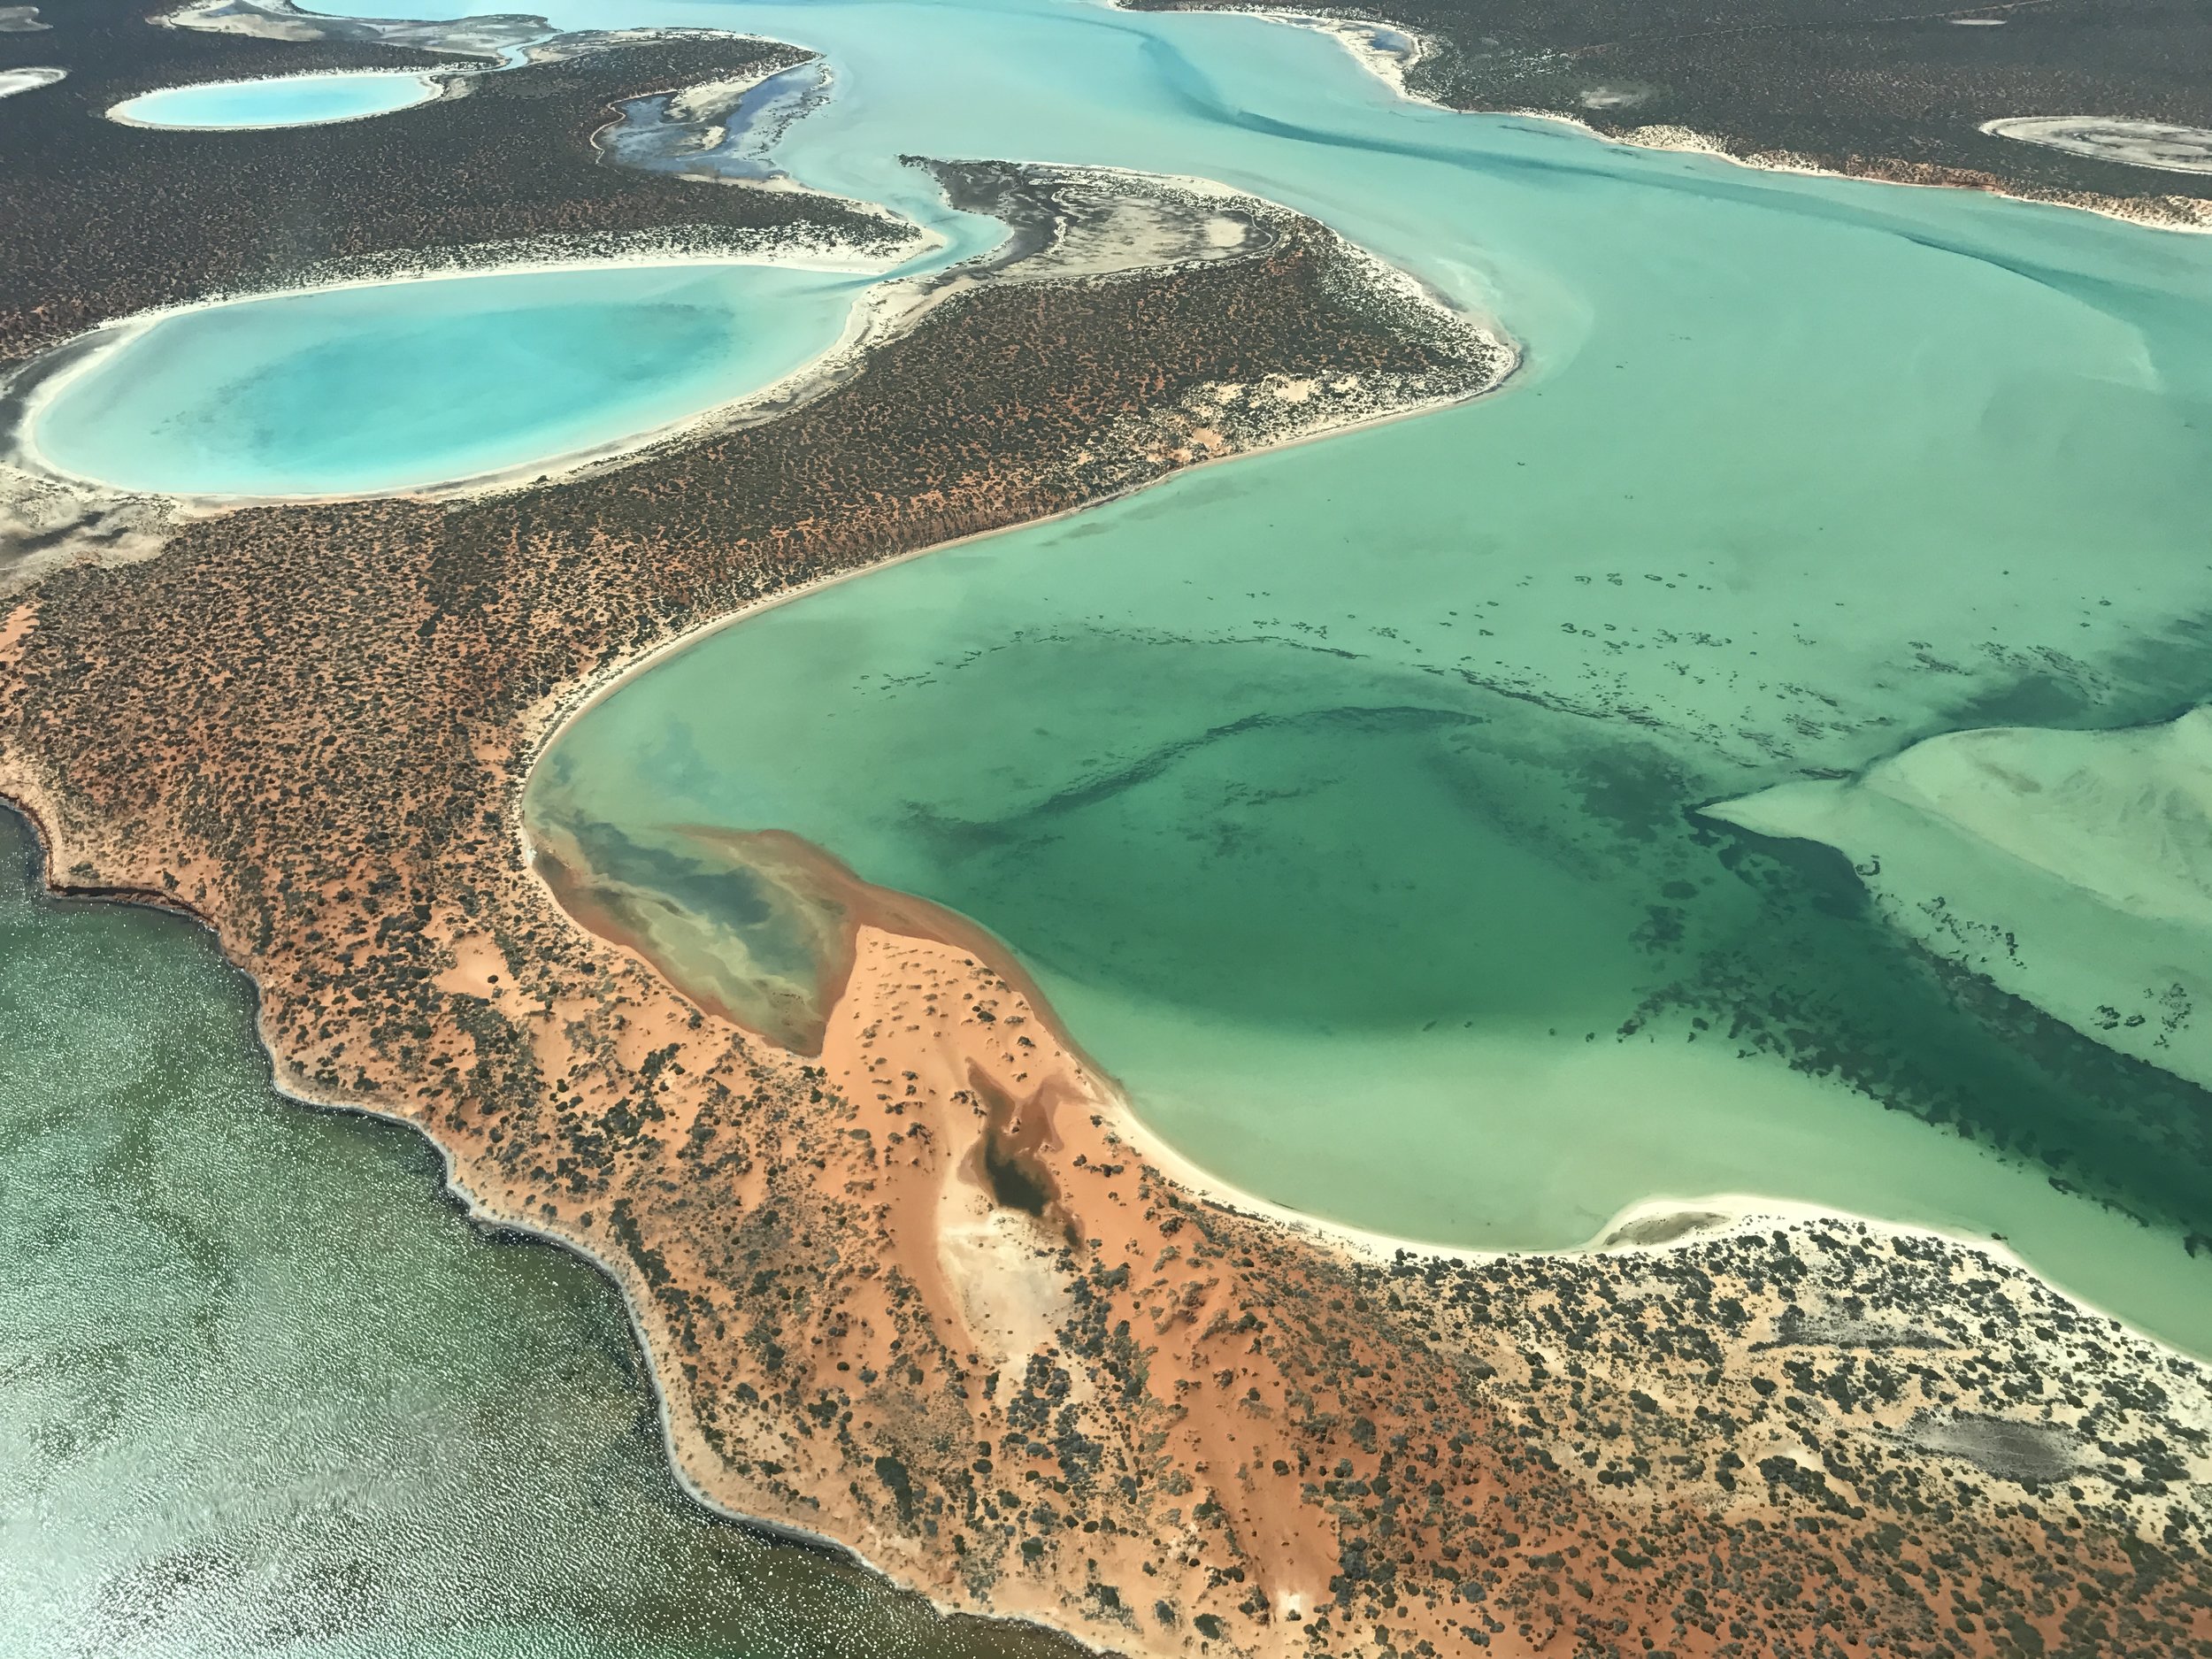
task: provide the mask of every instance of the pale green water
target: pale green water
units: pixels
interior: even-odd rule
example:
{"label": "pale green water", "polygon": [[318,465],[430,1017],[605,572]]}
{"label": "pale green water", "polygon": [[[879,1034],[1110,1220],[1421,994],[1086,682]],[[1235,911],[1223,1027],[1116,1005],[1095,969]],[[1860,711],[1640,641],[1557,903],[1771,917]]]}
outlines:
{"label": "pale green water", "polygon": [[29,844],[18,818],[0,813],[0,1653],[41,1659],[204,1659],[250,1655],[296,1659],[902,1659],[1060,1651],[1009,1631],[945,1621],[867,1575],[714,1521],[676,1491],[625,1317],[612,1287],[574,1257],[541,1244],[487,1242],[440,1194],[435,1156],[411,1131],[307,1110],[275,1095],[252,1033],[248,991],[198,931],[176,919],[106,905],[52,905],[27,897]]}
{"label": "pale green water", "polygon": [[[1199,173],[1310,211],[1468,303],[1492,306],[1530,352],[1524,380],[1479,405],[1187,477],[1130,503],[870,576],[717,635],[603,703],[557,745],[533,810],[591,818],[648,843],[682,822],[795,830],[879,881],[956,906],[1007,938],[1149,1123],[1211,1171],[1284,1203],[1401,1235],[1509,1247],[1570,1245],[1640,1198],[1746,1190],[2007,1236],[2060,1282],[2179,1342],[2212,1351],[2212,1264],[2184,1255],[2180,1231],[2212,1232],[2212,1101],[2045,1020],[1943,980],[1880,925],[1841,862],[1701,826],[1694,806],[1816,769],[1852,769],[1936,730],[2012,719],[2103,725],[2167,712],[2211,681],[2194,624],[2212,595],[2206,530],[2212,247],[2194,240],[1967,196],[1757,175],[1709,161],[1611,149],[1544,124],[1456,116],[1395,103],[1328,40],[1242,19],[1144,17],[1035,4],[654,9],[656,19],[730,20],[828,49],[841,77],[831,107],[793,129],[778,157],[798,177],[941,219],[892,154],[1027,156]],[[2157,1222],[2151,1230],[2052,1185],[2050,1169]]]}

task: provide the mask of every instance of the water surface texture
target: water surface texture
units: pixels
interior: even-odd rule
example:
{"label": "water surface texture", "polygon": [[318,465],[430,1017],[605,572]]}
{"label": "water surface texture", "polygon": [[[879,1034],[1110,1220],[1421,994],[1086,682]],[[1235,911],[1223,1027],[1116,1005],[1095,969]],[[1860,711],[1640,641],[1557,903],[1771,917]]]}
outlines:
{"label": "water surface texture", "polygon": [[127,488],[214,495],[307,496],[432,486],[542,464],[649,433],[777,381],[833,343],[861,282],[848,273],[755,265],[612,265],[424,280],[255,298],[171,314],[103,350],[56,386],[29,421],[29,439],[43,461],[63,472]]}
{"label": "water surface texture", "polygon": [[1695,809],[1803,776],[1847,773],[1942,731],[2014,724],[2104,727],[2168,717],[2206,693],[2212,245],[2072,213],[1960,194],[1759,174],[1705,158],[1616,149],[1546,122],[1463,116],[1402,103],[1325,36],[1240,17],[1141,16],[1043,0],[933,4],[564,6],[557,23],[719,22],[824,49],[836,91],[782,138],[777,164],[810,183],[948,220],[902,153],[1101,162],[1215,178],[1312,212],[1465,304],[1493,310],[1528,350],[1525,373],[1482,403],[1183,478],[1133,501],[869,576],[718,634],[603,702],[553,750],[532,808],[664,853],[687,824],[790,830],[830,848],[872,879],[957,907],[1009,940],[1149,1124],[1217,1175],[1288,1205],[1401,1235],[1509,1248],[1574,1244],[1634,1200],[1747,1190],[2008,1237],[2059,1282],[2176,1340],[2212,1350],[2212,1263],[2185,1252],[2184,1235],[2212,1233],[2212,1102],[2191,1085],[1938,959],[1885,919],[1840,854],[1729,829]]}
{"label": "water surface texture", "polygon": [[565,1250],[485,1239],[439,1195],[436,1156],[411,1130],[308,1110],[276,1096],[252,1032],[250,994],[204,934],[176,918],[110,905],[51,904],[28,897],[29,842],[19,818],[0,816],[0,1248],[9,1267],[0,1333],[0,1650],[11,1655],[302,1659],[817,1659],[835,1654],[981,1659],[1063,1651],[1031,1635],[936,1616],[868,1575],[711,1519],[675,1488],[627,1324],[613,1286]]}
{"label": "water surface texture", "polygon": [[251,81],[207,83],[157,89],[125,101],[108,111],[111,119],[134,125],[210,130],[267,128],[325,124],[387,114],[439,96],[440,82],[427,75],[404,71],[336,72]]}

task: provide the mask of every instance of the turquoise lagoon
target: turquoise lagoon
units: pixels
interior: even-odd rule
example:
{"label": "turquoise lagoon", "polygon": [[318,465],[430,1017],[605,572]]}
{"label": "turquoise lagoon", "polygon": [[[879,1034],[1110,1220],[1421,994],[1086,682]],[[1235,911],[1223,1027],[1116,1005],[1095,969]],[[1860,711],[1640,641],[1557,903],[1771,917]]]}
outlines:
{"label": "turquoise lagoon", "polygon": [[430,75],[407,71],[358,71],[326,73],[258,80],[207,83],[157,89],[128,99],[108,111],[111,118],[132,125],[207,130],[256,129],[326,124],[389,113],[428,101],[441,95],[441,81]]}
{"label": "turquoise lagoon", "polygon": [[33,899],[22,821],[0,812],[0,1248],[9,1267],[0,1337],[0,1649],[12,1655],[138,1655],[163,1659],[815,1659],[831,1654],[1002,1659],[1065,1649],[1019,1631],[946,1619],[865,1572],[716,1521],[677,1488],[618,1294],[576,1256],[534,1241],[487,1240],[441,1193],[437,1157],[412,1130],[306,1110],[277,1095],[253,1031],[251,992],[197,928],[146,910]]}
{"label": "turquoise lagoon", "polygon": [[840,76],[833,103],[786,135],[778,160],[806,180],[942,219],[894,155],[1029,156],[1204,174],[1311,211],[1516,334],[1528,367],[1502,395],[1458,410],[1194,474],[1098,512],[951,550],[804,598],[711,637],[605,699],[558,741],[536,781],[531,811],[664,856],[692,823],[790,829],[833,849],[871,879],[959,908],[1005,938],[1151,1127],[1218,1179],[1297,1210],[1395,1235],[1487,1248],[1566,1248],[1640,1199],[1752,1193],[2006,1239],[2061,1284],[2183,1344],[2212,1352],[2212,1270],[2182,1248],[2212,1219],[2204,1095],[1950,975],[1886,928],[1839,858],[1725,830],[1694,809],[1808,772],[1847,772],[1936,731],[2002,722],[2114,725],[2164,715],[2205,691],[2212,260],[2204,242],[1982,197],[1758,174],[1709,160],[1609,147],[1546,122],[1459,116],[1397,101],[1328,38],[1238,18],[1128,16],[1072,4],[718,8],[712,15],[826,48]]}
{"label": "turquoise lagoon", "polygon": [[1573,1245],[1636,1200],[1744,1191],[2007,1238],[2056,1281],[2198,1351],[2212,1351],[2212,1271],[2182,1240],[2212,1232],[2212,1102],[2200,1091],[1948,970],[1882,922],[1847,864],[1821,848],[1758,839],[1700,817],[1698,806],[1808,775],[1845,775],[1930,735],[1974,726],[2117,726],[2167,716],[2206,695],[2212,556],[2203,526],[2212,449],[2212,245],[2068,212],[1957,194],[1755,173],[1707,158],[1615,148],[1544,121],[1461,116],[1400,101],[1326,36],[1241,17],[1125,14],[1070,0],[556,6],[557,27],[710,24],[789,38],[828,54],[834,96],[781,137],[775,165],[810,185],[887,204],[947,234],[950,258],[988,240],[989,227],[947,211],[901,155],[1032,157],[1205,175],[1310,211],[1514,334],[1527,367],[1502,395],[1460,409],[1184,477],[1133,501],[893,568],[747,620],[638,677],[562,736],[539,774],[530,810],[660,857],[687,823],[795,830],[876,880],[953,905],[1002,935],[1155,1130],[1221,1179],[1298,1210],[1402,1236],[1502,1248]]}
{"label": "turquoise lagoon", "polygon": [[834,342],[864,280],[841,272],[720,263],[595,266],[417,280],[286,294],[188,310],[158,319],[88,358],[42,395],[27,434],[42,461],[61,472],[127,488],[206,495],[312,496],[429,487],[525,468],[632,440],[775,382]]}

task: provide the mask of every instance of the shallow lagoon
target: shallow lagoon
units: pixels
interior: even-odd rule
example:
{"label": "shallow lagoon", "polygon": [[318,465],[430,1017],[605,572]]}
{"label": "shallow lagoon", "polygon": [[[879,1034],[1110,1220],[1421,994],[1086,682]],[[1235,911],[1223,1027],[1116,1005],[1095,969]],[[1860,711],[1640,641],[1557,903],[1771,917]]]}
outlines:
{"label": "shallow lagoon", "polygon": [[235,302],[171,314],[101,352],[47,390],[27,431],[40,458],[58,471],[128,488],[218,495],[309,496],[426,487],[531,466],[637,437],[775,382],[832,345],[864,280],[841,273],[757,265],[692,264],[530,271],[334,288]]}
{"label": "shallow lagoon", "polygon": [[[743,26],[828,48],[839,96],[786,138],[778,159],[809,180],[940,217],[892,155],[1039,155],[1207,174],[1315,212],[1469,304],[1494,308],[1530,351],[1523,380],[1479,405],[1187,477],[1132,502],[868,577],[731,629],[632,683],[561,740],[533,810],[596,818],[646,841],[687,822],[796,830],[883,883],[955,905],[1006,937],[1149,1123],[1210,1171],[1282,1203],[1396,1234],[1495,1247],[1571,1245],[1641,1197],[1749,1191],[2008,1238],[2061,1283],[2181,1342],[2212,1350],[2212,1270],[2180,1248],[2212,1213],[2202,1100],[2014,1005],[1982,1006],[1885,929],[1842,861],[1724,831],[1694,807],[1809,772],[1852,770],[1934,731],[2011,719],[2108,725],[2163,715],[2207,688],[2194,621],[2212,599],[2203,536],[2212,247],[2075,214],[1954,194],[1762,175],[1706,159],[1614,149],[1546,123],[1462,117],[1398,103],[1326,37],[1234,18],[1123,16],[1071,5],[742,7]],[[2041,1158],[2158,1222],[2149,1228],[2055,1186]]]}
{"label": "shallow lagoon", "polygon": [[407,71],[358,71],[326,73],[249,81],[206,83],[157,89],[127,100],[109,111],[110,118],[130,125],[205,130],[256,129],[326,124],[387,114],[428,101],[441,95],[441,81],[428,75]]}

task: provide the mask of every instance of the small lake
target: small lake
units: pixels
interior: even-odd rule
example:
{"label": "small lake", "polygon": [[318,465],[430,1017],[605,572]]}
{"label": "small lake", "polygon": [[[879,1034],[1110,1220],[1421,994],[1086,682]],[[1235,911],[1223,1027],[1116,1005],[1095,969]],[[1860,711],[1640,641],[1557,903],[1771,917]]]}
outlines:
{"label": "small lake", "polygon": [[357,71],[181,86],[149,91],[109,110],[109,118],[128,125],[204,130],[257,129],[326,124],[387,114],[429,101],[441,94],[440,78],[408,71]]}
{"label": "small lake", "polygon": [[538,465],[642,435],[775,382],[833,344],[864,280],[844,273],[752,265],[695,264],[524,272],[310,291],[215,305],[167,316],[98,352],[49,388],[29,420],[27,435],[42,461],[62,472],[126,488],[209,496],[306,497],[420,488]]}

